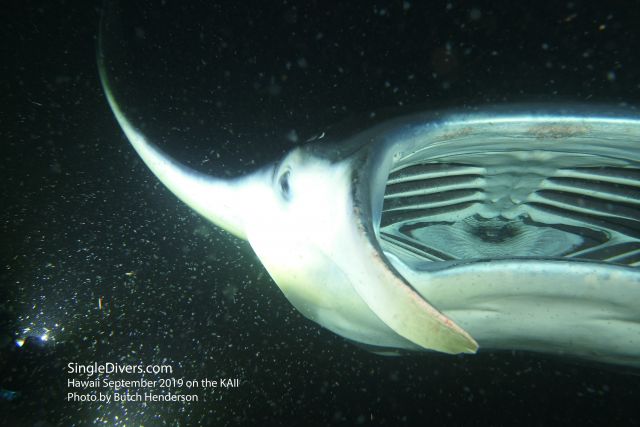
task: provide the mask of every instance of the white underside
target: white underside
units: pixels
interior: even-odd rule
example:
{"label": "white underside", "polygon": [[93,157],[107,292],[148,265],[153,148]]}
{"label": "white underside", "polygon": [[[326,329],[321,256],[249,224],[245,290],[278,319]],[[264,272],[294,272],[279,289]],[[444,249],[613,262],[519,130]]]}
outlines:
{"label": "white underside", "polygon": [[471,334],[479,344],[481,350],[498,349],[516,349],[573,356],[611,363],[640,366],[640,274],[631,269],[620,267],[603,268],[594,264],[575,262],[523,260],[479,262],[428,273],[409,268],[392,254],[387,254],[392,263],[420,294]]}

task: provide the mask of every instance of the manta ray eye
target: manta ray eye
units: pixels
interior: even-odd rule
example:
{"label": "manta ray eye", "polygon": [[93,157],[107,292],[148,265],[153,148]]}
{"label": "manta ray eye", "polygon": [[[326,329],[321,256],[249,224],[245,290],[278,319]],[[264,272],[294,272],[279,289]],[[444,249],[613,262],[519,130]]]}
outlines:
{"label": "manta ray eye", "polygon": [[281,194],[284,199],[289,200],[290,196],[290,183],[289,185],[290,170],[288,170],[281,174],[281,175],[279,179],[279,183]]}

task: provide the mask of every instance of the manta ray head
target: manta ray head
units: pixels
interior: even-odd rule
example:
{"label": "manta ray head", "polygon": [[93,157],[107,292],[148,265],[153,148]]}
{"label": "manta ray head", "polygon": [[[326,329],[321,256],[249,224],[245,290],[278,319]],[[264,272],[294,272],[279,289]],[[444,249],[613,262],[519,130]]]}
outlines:
{"label": "manta ray head", "polygon": [[335,160],[306,147],[300,147],[293,150],[279,162],[257,173],[247,199],[253,207],[247,210],[244,226],[246,237],[262,263],[289,301],[306,317],[347,338],[368,344],[394,347],[417,348],[415,344],[396,333],[378,317],[357,292],[354,281],[366,271],[371,259],[362,259],[366,254],[358,255],[357,238],[364,231],[376,228],[369,217],[364,217],[367,224],[363,225],[362,207],[354,201],[354,169],[363,165],[362,156],[354,155],[342,160]]}
{"label": "manta ray head", "polygon": [[244,223],[246,238],[271,275],[288,297],[301,303],[305,298],[314,301],[323,300],[326,279],[319,280],[316,270],[326,271],[325,262],[336,257],[335,241],[341,239],[339,234],[344,228],[346,222],[353,216],[351,211],[353,207],[350,201],[351,161],[337,163],[315,156],[303,148],[296,148],[277,163],[259,173],[252,191],[247,197],[253,208],[248,209]]}

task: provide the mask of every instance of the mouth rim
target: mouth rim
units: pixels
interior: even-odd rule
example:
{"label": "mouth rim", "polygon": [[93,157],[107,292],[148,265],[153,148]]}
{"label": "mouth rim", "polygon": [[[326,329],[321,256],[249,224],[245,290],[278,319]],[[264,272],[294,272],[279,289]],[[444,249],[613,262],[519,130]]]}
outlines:
{"label": "mouth rim", "polygon": [[[392,174],[410,164],[410,159],[426,147],[435,152],[436,156],[427,159],[442,159],[444,150],[451,149],[452,144],[463,145],[460,141],[474,137],[473,129],[480,130],[479,134],[492,136],[498,140],[502,134],[521,143],[523,139],[536,142],[536,146],[541,147],[545,144],[552,147],[564,144],[566,153],[572,156],[580,154],[579,145],[594,138],[604,143],[591,143],[592,157],[600,155],[599,159],[610,159],[624,160],[629,168],[640,171],[640,149],[636,148],[633,153],[629,154],[633,140],[640,140],[640,120],[626,110],[611,114],[594,114],[592,110],[583,111],[582,115],[577,115],[576,110],[566,110],[551,115],[547,110],[533,110],[529,107],[524,113],[515,113],[491,115],[487,113],[477,114],[454,114],[440,117],[437,121],[414,123],[410,125],[406,122],[387,127],[385,132],[377,132],[377,140],[364,156],[363,164],[354,167],[354,188],[362,187],[366,190],[354,191],[354,204],[365,210],[362,214],[369,214],[370,234],[382,253],[388,252],[388,245],[384,244],[383,234],[385,213],[384,204]],[[513,255],[464,258],[436,262],[432,269],[448,268],[455,265],[502,260],[575,261],[624,267],[628,265],[604,260],[576,258],[561,256],[547,256],[535,253],[530,255]],[[640,222],[634,227],[639,231],[635,241],[640,242]],[[546,149],[547,154],[556,154],[558,149]],[[640,261],[635,261],[629,268],[640,267]],[[625,152],[628,157],[622,157],[620,152]],[[640,190],[640,174],[637,183]],[[531,148],[523,151],[535,151]]]}

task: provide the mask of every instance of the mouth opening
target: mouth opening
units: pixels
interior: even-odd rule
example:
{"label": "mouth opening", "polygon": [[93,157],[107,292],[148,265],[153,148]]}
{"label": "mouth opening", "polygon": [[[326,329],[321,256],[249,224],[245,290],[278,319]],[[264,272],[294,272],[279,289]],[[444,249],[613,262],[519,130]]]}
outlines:
{"label": "mouth opening", "polygon": [[408,265],[435,263],[432,268],[462,261],[524,258],[581,260],[635,267],[640,267],[640,121],[594,117],[523,116],[501,117],[482,119],[459,119],[427,126],[420,132],[415,131],[395,145],[392,155],[394,160],[387,178],[379,227],[379,241],[384,251],[393,254]]}

